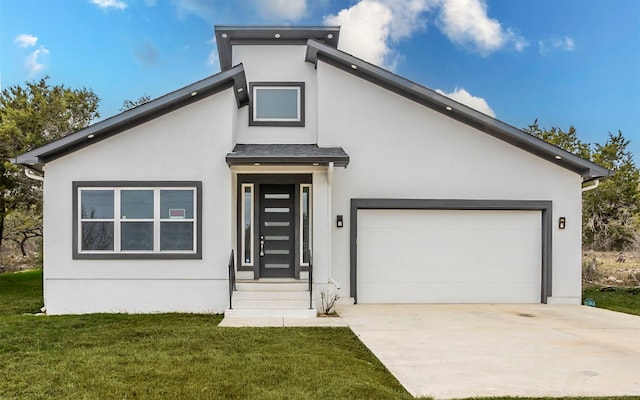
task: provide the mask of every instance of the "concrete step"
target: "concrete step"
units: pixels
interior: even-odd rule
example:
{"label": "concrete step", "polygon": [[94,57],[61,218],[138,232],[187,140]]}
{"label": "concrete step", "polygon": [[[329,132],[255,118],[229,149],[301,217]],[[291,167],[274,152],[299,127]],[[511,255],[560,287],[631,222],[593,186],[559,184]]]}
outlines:
{"label": "concrete step", "polygon": [[308,291],[308,281],[292,280],[288,281],[278,280],[274,281],[258,280],[243,280],[241,281],[236,281],[236,285],[237,291],[283,292],[284,291]]}
{"label": "concrete step", "polygon": [[309,291],[257,291],[237,290],[239,291],[234,291],[233,296],[234,300],[238,299],[253,300],[306,300],[308,303],[309,297]]}
{"label": "concrete step", "polygon": [[302,318],[317,318],[317,311],[314,309],[237,309],[234,305],[234,309],[227,309],[225,312],[225,318]]}
{"label": "concrete step", "polygon": [[[269,300],[261,299],[233,299],[233,309],[289,309],[293,310],[300,309],[309,309],[309,300],[307,299],[302,300],[296,299],[273,299]],[[312,303],[312,307],[316,305]]]}

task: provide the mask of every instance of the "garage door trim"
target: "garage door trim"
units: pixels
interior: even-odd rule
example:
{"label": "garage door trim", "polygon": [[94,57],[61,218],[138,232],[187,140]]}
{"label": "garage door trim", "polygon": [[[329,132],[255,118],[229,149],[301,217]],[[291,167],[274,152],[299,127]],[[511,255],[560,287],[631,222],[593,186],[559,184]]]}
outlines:
{"label": "garage door trim", "polygon": [[379,209],[384,210],[472,210],[500,210],[541,211],[542,216],[541,221],[542,242],[541,257],[541,302],[546,303],[548,297],[552,296],[552,201],[526,200],[478,200],[456,199],[351,199],[350,224],[350,291],[355,303],[357,303],[357,228],[358,210],[364,209],[371,210]]}

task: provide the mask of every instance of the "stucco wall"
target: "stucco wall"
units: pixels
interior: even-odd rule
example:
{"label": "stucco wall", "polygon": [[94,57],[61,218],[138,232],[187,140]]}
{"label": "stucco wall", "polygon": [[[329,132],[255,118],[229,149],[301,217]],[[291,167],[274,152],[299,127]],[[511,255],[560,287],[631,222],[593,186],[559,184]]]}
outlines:
{"label": "stucco wall", "polygon": [[[322,122],[319,126],[318,144],[322,146],[341,145],[351,157],[348,169],[335,169],[333,185],[332,215],[345,215],[345,228],[333,228],[332,253],[332,268],[334,278],[341,283],[343,296],[348,295],[349,269],[349,217],[350,198],[490,199],[523,200],[551,200],[553,204],[553,296],[548,302],[579,302],[580,295],[581,207],[581,178],[576,174],[530,154],[425,107],[319,61],[318,66],[318,115]],[[564,230],[557,229],[556,221],[559,216],[566,217],[568,227]]]}
{"label": "stucco wall", "polygon": [[[231,212],[230,173],[224,156],[232,147],[231,125],[237,109],[234,96],[230,89],[207,98],[47,164],[45,171],[44,221],[45,303],[48,314],[96,312],[149,312],[162,311],[223,312],[227,304],[227,261],[234,242],[231,236]],[[202,260],[72,260],[72,181],[139,180],[143,181],[176,180],[201,181],[203,193],[202,232]]]}
{"label": "stucco wall", "polygon": [[233,47],[233,65],[242,63],[246,73],[247,83],[256,82],[305,82],[305,127],[269,127],[249,126],[249,107],[243,107],[237,114],[235,124],[237,143],[316,143],[318,122],[317,117],[317,87],[316,72],[313,64],[305,62],[306,46],[282,45],[239,45]]}

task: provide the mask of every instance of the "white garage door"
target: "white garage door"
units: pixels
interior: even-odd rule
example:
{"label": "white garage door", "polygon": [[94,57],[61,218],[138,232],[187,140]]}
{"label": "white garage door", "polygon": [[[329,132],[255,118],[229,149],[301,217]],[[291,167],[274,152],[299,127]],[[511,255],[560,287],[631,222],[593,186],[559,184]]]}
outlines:
{"label": "white garage door", "polygon": [[357,298],[359,303],[541,303],[541,211],[505,211],[435,210],[358,210],[357,261]]}

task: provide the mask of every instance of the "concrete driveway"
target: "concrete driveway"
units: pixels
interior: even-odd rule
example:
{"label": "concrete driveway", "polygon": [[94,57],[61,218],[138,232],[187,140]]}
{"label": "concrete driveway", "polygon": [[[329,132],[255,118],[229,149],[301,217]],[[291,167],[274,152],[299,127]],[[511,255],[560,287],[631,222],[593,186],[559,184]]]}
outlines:
{"label": "concrete driveway", "polygon": [[582,306],[520,305],[353,305],[338,307],[337,311],[370,350],[377,356],[413,396],[432,396],[438,399],[480,396],[574,396],[640,395],[640,317]]}

